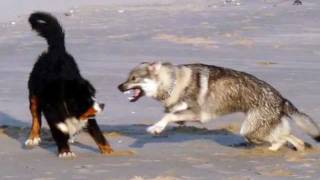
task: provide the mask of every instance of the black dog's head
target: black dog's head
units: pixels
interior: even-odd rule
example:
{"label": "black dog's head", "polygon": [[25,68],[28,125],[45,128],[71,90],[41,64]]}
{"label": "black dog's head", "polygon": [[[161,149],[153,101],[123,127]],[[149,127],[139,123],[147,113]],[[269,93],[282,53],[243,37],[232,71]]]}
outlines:
{"label": "black dog's head", "polygon": [[67,83],[65,91],[66,93],[66,105],[67,111],[71,117],[72,116],[73,116],[79,119],[87,119],[95,116],[99,113],[104,109],[104,104],[99,104],[96,99],[95,96],[95,91],[94,87],[87,81],[85,80],[81,80],[79,81],[71,81]]}

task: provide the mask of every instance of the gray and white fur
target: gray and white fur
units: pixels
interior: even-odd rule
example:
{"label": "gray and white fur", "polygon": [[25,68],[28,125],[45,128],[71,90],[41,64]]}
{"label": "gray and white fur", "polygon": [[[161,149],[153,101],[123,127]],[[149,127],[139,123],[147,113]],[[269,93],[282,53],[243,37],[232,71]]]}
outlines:
{"label": "gray and white fur", "polygon": [[156,63],[143,63],[134,68],[130,73],[127,81],[119,85],[119,89],[124,92],[132,89],[136,93],[129,99],[133,102],[137,100],[144,95],[151,97],[161,102],[165,108],[166,113],[162,119],[146,129],[151,134],[160,134],[170,122],[192,121],[203,123],[207,122],[220,116],[236,112],[242,112],[247,115],[241,126],[240,134],[245,137],[248,142],[258,144],[267,142],[272,145],[268,148],[273,151],[277,151],[283,145],[288,142],[294,146],[297,150],[303,151],[305,148],[305,142],[295,136],[291,133],[289,121],[293,119],[299,127],[315,139],[320,142],[320,131],[319,127],[309,116],[304,113],[299,111],[291,102],[283,97],[277,90],[267,83],[250,74],[226,68],[209,65],[198,64],[173,65],[169,63],[154,62]]}

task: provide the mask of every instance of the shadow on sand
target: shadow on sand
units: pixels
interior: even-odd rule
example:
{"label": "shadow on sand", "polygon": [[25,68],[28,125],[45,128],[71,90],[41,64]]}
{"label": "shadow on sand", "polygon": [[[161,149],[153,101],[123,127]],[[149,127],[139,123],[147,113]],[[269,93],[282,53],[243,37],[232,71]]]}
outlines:
{"label": "shadow on sand", "polygon": [[[132,138],[136,141],[129,146],[135,148],[142,148],[145,144],[152,143],[176,143],[188,141],[199,140],[210,140],[215,142],[224,146],[235,147],[246,147],[244,148],[252,147],[247,145],[244,138],[238,135],[227,129],[219,129],[209,130],[205,128],[201,128],[189,126],[174,127],[170,126],[166,129],[164,133],[158,136],[153,136],[147,133],[146,129],[149,125],[141,124],[131,124],[127,125],[99,125],[105,134],[115,133],[119,135],[119,137],[124,136]],[[27,149],[24,144],[24,141],[27,139],[29,131],[30,131],[31,123],[26,123],[11,116],[5,113],[0,112],[0,119],[1,129],[3,133],[21,143],[21,148]],[[41,133],[42,143],[41,141],[40,147],[47,150],[51,152],[56,152],[56,147],[50,132],[48,128],[42,128]],[[96,147],[92,147],[78,142],[73,145],[86,149],[97,152],[98,151]]]}
{"label": "shadow on sand", "polygon": [[225,128],[219,129],[210,130],[205,128],[201,128],[190,126],[180,126],[174,127],[170,126],[166,128],[166,129],[162,134],[157,136],[153,136],[147,133],[146,129],[149,125],[141,124],[132,124],[130,125],[118,125],[112,126],[102,125],[101,127],[104,132],[113,133],[117,133],[121,136],[126,136],[135,139],[134,143],[131,144],[130,147],[137,148],[142,148],[145,144],[152,143],[176,143],[188,141],[199,140],[210,140],[224,146],[235,147],[249,147],[245,140],[242,136],[235,134],[231,131]]}

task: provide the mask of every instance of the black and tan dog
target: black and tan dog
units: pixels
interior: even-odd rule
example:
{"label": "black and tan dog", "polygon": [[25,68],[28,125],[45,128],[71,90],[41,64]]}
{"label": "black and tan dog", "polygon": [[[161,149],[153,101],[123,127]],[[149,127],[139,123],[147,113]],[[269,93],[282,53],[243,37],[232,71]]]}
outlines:
{"label": "black and tan dog", "polygon": [[112,149],[101,132],[94,117],[98,113],[102,111],[104,106],[103,104],[98,104],[95,98],[95,89],[87,80],[82,77],[75,61],[71,55],[65,50],[64,36],[64,32],[61,26],[55,17],[47,13],[41,12],[34,12],[29,18],[32,29],[38,32],[40,36],[44,37],[47,41],[48,45],[48,51],[41,54],[36,62],[30,75],[28,84],[29,90],[30,109],[32,116],[32,128],[28,139],[25,143],[26,146],[34,146],[40,144],[41,114],[45,116],[51,131],[53,137],[58,147],[58,153],[59,157],[72,157],[76,155],[70,151],[69,142],[70,138],[83,129],[81,128],[87,127],[88,131],[99,147],[101,153],[111,153]]}

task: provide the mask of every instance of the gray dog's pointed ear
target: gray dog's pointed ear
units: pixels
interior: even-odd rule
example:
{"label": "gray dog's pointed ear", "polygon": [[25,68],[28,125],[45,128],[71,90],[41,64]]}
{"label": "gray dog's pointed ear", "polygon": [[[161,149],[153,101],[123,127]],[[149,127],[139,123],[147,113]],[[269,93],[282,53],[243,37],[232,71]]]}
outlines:
{"label": "gray dog's pointed ear", "polygon": [[160,69],[162,67],[162,63],[160,62],[155,62],[153,63],[152,63],[148,66],[148,70],[151,72],[157,73]]}
{"label": "gray dog's pointed ear", "polygon": [[142,62],[137,66],[140,67],[147,67],[151,64],[148,62]]}

